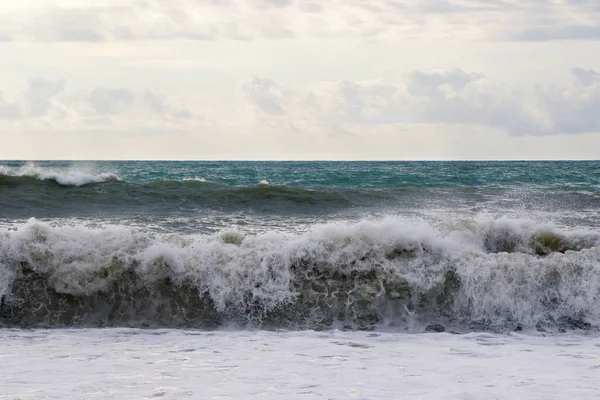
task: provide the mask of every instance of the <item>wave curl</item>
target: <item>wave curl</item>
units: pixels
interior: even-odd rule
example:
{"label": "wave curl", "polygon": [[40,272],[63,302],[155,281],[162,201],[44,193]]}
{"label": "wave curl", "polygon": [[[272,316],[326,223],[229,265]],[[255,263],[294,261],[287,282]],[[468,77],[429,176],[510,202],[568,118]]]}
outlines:
{"label": "wave curl", "polygon": [[211,328],[227,325],[250,327],[298,329],[326,329],[334,327],[357,329],[389,328],[414,330],[435,329],[471,330],[488,329],[503,331],[517,328],[547,330],[600,328],[600,235],[594,232],[568,232],[523,221],[497,220],[462,224],[450,232],[442,232],[426,224],[393,219],[313,226],[310,232],[299,235],[266,234],[253,236],[237,231],[224,231],[217,235],[154,234],[119,226],[109,226],[99,229],[70,226],[55,227],[32,220],[15,230],[0,232],[0,318],[6,325],[27,326],[155,326]]}

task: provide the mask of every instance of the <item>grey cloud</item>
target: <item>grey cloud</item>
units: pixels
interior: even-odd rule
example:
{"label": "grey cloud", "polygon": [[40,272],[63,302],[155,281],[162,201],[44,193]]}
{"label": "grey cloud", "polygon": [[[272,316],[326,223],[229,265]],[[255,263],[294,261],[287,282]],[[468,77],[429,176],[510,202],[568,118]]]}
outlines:
{"label": "grey cloud", "polygon": [[201,25],[190,19],[188,13],[193,10],[193,2],[190,10],[179,9],[176,2],[163,3],[159,0],[138,3],[131,3],[120,6],[111,6],[80,8],[50,8],[37,15],[22,32],[18,32],[20,36],[38,41],[87,42],[99,42],[115,40],[127,41],[132,40],[160,40],[177,39],[200,40],[212,40],[216,38],[219,32],[217,27],[211,24]]}
{"label": "grey cloud", "polygon": [[88,124],[98,126],[109,126],[113,124],[112,118],[104,116],[102,117],[96,117],[88,118],[86,121]]}
{"label": "grey cloud", "polygon": [[173,113],[172,116],[177,119],[189,119],[193,117],[193,113],[189,110],[185,109],[184,110],[180,110],[176,112]]}
{"label": "grey cloud", "polygon": [[576,79],[577,83],[583,86],[590,86],[600,83],[600,73],[590,69],[585,69],[576,67],[572,69],[572,73]]}
{"label": "grey cloud", "polygon": [[381,82],[375,84],[363,85],[354,82],[342,81],[337,86],[337,91],[341,96],[333,115],[339,123],[345,121],[365,124],[414,123],[429,123],[433,122],[457,124],[478,124],[502,128],[514,134],[529,133],[532,129],[532,121],[524,117],[521,105],[516,101],[498,94],[490,93],[482,88],[468,86],[483,79],[483,75],[476,73],[468,73],[458,70],[452,71],[414,72],[406,78],[405,92],[401,84]]}
{"label": "grey cloud", "polygon": [[97,88],[90,93],[88,100],[89,104],[97,114],[104,115],[116,114],[124,110],[125,108],[133,103],[134,97],[132,93],[127,89],[111,89]]}
{"label": "grey cloud", "polygon": [[65,86],[65,79],[54,80],[56,81],[37,78],[29,81],[29,87],[25,95],[25,100],[27,107],[29,116],[34,117],[39,117],[47,114],[51,107],[53,98],[64,90]]}
{"label": "grey cloud", "polygon": [[216,40],[219,36],[221,30],[217,27],[213,25],[202,28],[197,28],[193,30],[188,30],[180,28],[176,28],[169,32],[161,31],[148,33],[146,37],[142,37],[139,39],[154,39],[158,40],[175,39],[182,39],[198,41],[209,41]]}
{"label": "grey cloud", "polygon": [[292,4],[292,0],[261,0],[263,1],[259,3],[262,5],[280,7],[284,7],[291,6]]}
{"label": "grey cloud", "polygon": [[38,17],[33,21],[35,38],[40,41],[93,42],[98,42],[106,40],[106,35],[103,31],[106,29],[99,18],[99,12],[95,13],[89,9],[54,9]]}
{"label": "grey cloud", "polygon": [[[408,11],[416,11],[427,14],[454,14],[476,12],[483,12],[499,10],[508,11],[517,9],[519,5],[503,0],[464,0],[460,1],[452,0],[436,0],[424,1],[402,0],[385,0],[384,4],[389,7],[399,10]],[[541,3],[547,2],[547,0],[540,0]],[[529,0],[529,4],[536,0]]]}
{"label": "grey cloud", "polygon": [[407,85],[408,92],[420,100],[417,107],[412,108],[411,115],[421,122],[440,122],[460,124],[479,124],[502,128],[514,134],[527,134],[536,131],[533,120],[525,114],[522,103],[504,93],[499,93],[482,85],[477,84],[485,80],[485,75],[473,71],[468,73],[457,69],[451,71],[433,72],[428,73],[416,71],[409,75]]}
{"label": "grey cloud", "polygon": [[[495,5],[493,4],[498,2],[491,1],[473,1],[469,3],[457,3],[447,0],[445,1],[439,0],[437,1],[422,2],[418,3],[417,8],[421,11],[429,13],[437,13],[441,14],[448,13],[470,12],[477,11],[488,11]],[[508,6],[505,2],[504,7]]]}
{"label": "grey cloud", "polygon": [[158,93],[154,91],[150,90],[146,90],[142,98],[145,104],[155,113],[160,114],[165,112],[166,108],[165,102],[166,98],[166,95],[162,93]]}
{"label": "grey cloud", "polygon": [[241,87],[242,91],[250,102],[266,113],[275,116],[280,116],[286,113],[282,103],[283,95],[281,88],[275,81],[267,78],[254,77],[248,81],[243,83]]}
{"label": "grey cloud", "polygon": [[271,39],[286,39],[294,37],[295,33],[290,29],[284,25],[280,22],[272,22],[272,23],[264,25],[261,30],[262,35]]}
{"label": "grey cloud", "polygon": [[21,112],[19,108],[16,104],[9,102],[4,99],[4,95],[0,90],[0,119],[14,120],[22,117]]}
{"label": "grey cloud", "polygon": [[172,118],[179,119],[191,119],[194,115],[190,110],[183,108],[175,109],[167,104],[167,95],[163,93],[157,92],[153,90],[146,90],[142,98],[145,105],[156,114],[163,115],[169,113]]}
{"label": "grey cloud", "polygon": [[366,124],[374,124],[400,122],[405,121],[405,111],[402,104],[398,100],[397,95],[400,89],[395,83],[383,81],[364,83],[360,83],[345,79],[335,85],[333,93],[334,108],[319,105],[319,97],[309,96],[309,104],[317,102],[312,108],[327,110],[326,119],[335,123],[352,122]]}
{"label": "grey cloud", "polygon": [[415,71],[410,74],[408,79],[407,86],[410,93],[415,95],[424,94],[432,96],[437,96],[441,94],[440,86],[445,85],[449,85],[455,89],[462,89],[469,83],[483,79],[484,75],[474,72],[468,73],[458,69],[448,71],[441,71],[427,72]]}
{"label": "grey cloud", "polygon": [[[128,88],[107,88],[99,87],[89,91],[64,92],[66,84],[64,79],[52,80],[37,78],[28,81],[27,89],[21,92],[19,96],[9,100],[0,89],[0,120],[34,120],[40,117],[48,116],[47,122],[59,122],[69,120],[75,124],[83,122],[92,125],[102,125],[111,124],[116,121],[119,116],[142,120],[150,119],[165,124],[185,124],[187,120],[201,120],[200,113],[186,107],[186,98],[180,98],[150,89],[144,91],[139,94],[140,106],[134,105],[137,95]],[[192,98],[193,105],[197,103],[198,98]]]}
{"label": "grey cloud", "polygon": [[595,40],[600,39],[600,26],[559,26],[555,27],[543,27],[526,29],[515,34],[513,38],[518,41],[545,41],[568,40],[574,40],[578,39],[585,40]]}
{"label": "grey cloud", "polygon": [[554,87],[545,90],[541,90],[539,94],[540,102],[550,119],[554,130],[561,133],[575,133],[600,132],[600,73],[593,70],[588,70],[580,68],[573,68],[572,73],[575,79],[573,87],[569,88],[558,88]]}
{"label": "grey cloud", "polygon": [[[387,34],[399,34],[412,36],[425,35],[432,31],[429,27],[435,20],[436,30],[445,35],[455,33],[469,35],[465,27],[473,28],[488,37],[501,40],[534,41],[571,39],[600,39],[600,8],[598,0],[532,0],[519,2],[503,0],[348,0],[333,2],[318,2],[310,0],[248,0],[210,1],[180,0],[176,1],[154,0],[111,2],[101,7],[57,7],[59,2],[50,0],[47,7],[32,18],[30,13],[23,11],[17,21],[25,20],[8,28],[2,24],[2,35],[9,40],[92,42],[119,40],[217,40],[221,39],[246,40],[253,38],[284,39],[304,35],[322,37],[364,36],[369,37]],[[309,13],[319,13],[319,24],[306,23],[306,18],[316,18]],[[581,20],[589,21],[583,26]]]}
{"label": "grey cloud", "polygon": [[304,12],[306,13],[313,14],[322,12],[324,10],[322,6],[316,3],[308,1],[301,1],[298,5],[299,9]]}
{"label": "grey cloud", "polygon": [[[417,2],[406,0],[387,0],[384,11],[392,9],[411,14],[414,18],[422,23],[427,23],[428,14],[436,14],[436,17],[458,29],[462,26],[478,27],[485,36],[497,40],[528,41],[585,40],[600,40],[600,3],[596,0],[532,0],[516,2],[501,0],[436,0]],[[589,22],[582,24],[581,20]]]}
{"label": "grey cloud", "polygon": [[178,119],[189,119],[194,117],[194,114],[189,109],[170,105],[168,101],[168,96],[164,93],[157,92],[153,90],[147,90],[142,97],[144,104],[157,115],[168,115],[173,118]]}
{"label": "grey cloud", "polygon": [[[383,81],[359,82],[343,80],[333,85],[328,85],[318,92],[299,95],[296,104],[302,107],[301,115],[314,117],[316,121],[338,128],[345,123],[368,125],[416,123],[436,123],[483,126],[503,130],[513,135],[548,135],[564,133],[574,134],[600,131],[600,73],[591,69],[573,68],[572,72],[574,79],[571,85],[565,87],[553,86],[539,89],[527,95],[523,92],[513,92],[490,80],[480,73],[457,70],[428,72],[416,71],[408,75],[405,81],[396,83]],[[278,86],[273,81],[267,87]],[[532,94],[535,101],[529,101]]]}

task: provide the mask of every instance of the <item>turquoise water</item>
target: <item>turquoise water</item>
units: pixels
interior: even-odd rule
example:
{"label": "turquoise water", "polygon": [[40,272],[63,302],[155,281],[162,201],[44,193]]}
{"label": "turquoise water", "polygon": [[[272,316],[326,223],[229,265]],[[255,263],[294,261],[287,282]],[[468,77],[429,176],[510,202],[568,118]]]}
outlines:
{"label": "turquoise water", "polygon": [[224,161],[217,162],[143,161],[100,161],[90,162],[52,161],[29,163],[22,161],[0,161],[0,165],[6,168],[0,171],[5,175],[28,165],[34,168],[61,171],[89,171],[93,173],[114,173],[120,180],[131,183],[141,183],[155,181],[180,181],[186,179],[204,179],[210,182],[235,186],[253,185],[265,180],[274,185],[305,187],[355,187],[374,188],[423,187],[489,187],[512,188],[524,185],[551,188],[575,189],[596,192],[600,189],[600,162],[594,161],[453,162],[246,162]]}
{"label": "turquoise water", "polygon": [[0,219],[50,218],[125,219],[142,223],[152,222],[167,229],[219,230],[239,221],[258,227],[282,227],[286,218],[293,226],[343,219],[357,220],[369,215],[380,214],[425,216],[440,211],[455,214],[505,214],[546,218],[543,213],[552,214],[557,223],[573,226],[584,223],[590,226],[598,226],[598,213],[600,198],[600,163],[596,162],[68,162],[0,162]]}

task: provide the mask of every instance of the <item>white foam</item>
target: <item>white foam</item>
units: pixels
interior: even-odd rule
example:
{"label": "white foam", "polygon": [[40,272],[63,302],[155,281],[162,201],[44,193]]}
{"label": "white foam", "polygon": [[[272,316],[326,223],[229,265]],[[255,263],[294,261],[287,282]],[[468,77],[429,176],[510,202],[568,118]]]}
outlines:
{"label": "white foam", "polygon": [[0,167],[0,174],[11,176],[26,176],[35,178],[41,181],[50,180],[54,180],[59,184],[65,186],[80,186],[91,183],[96,183],[105,182],[111,180],[119,180],[116,174],[108,172],[99,172],[74,166],[69,168],[55,168],[41,167],[33,163],[27,163],[19,168]]}
{"label": "white foam", "polygon": [[431,334],[416,335],[360,332],[213,332],[169,330],[96,329],[90,330],[4,330],[0,331],[2,347],[2,395],[8,398],[46,399],[50,398],[73,399],[85,398],[136,399],[166,398],[233,399],[304,399],[317,398],[340,399],[396,399],[400,398],[429,400],[500,399],[563,399],[596,400],[598,396],[598,373],[600,369],[600,342],[597,336],[562,335],[549,337],[514,335],[471,334],[467,335]]}

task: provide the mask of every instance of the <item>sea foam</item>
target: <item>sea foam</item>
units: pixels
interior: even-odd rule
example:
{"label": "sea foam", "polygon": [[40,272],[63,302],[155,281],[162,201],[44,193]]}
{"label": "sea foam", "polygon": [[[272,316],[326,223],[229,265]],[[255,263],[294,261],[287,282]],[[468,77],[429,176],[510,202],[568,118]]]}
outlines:
{"label": "sea foam", "polygon": [[103,182],[120,179],[116,174],[109,172],[95,172],[87,169],[74,167],[64,168],[54,168],[40,167],[33,163],[27,163],[18,168],[11,168],[4,166],[0,166],[0,175],[22,177],[31,177],[41,181],[46,181],[51,180],[63,186],[82,186],[86,184]]}
{"label": "sea foam", "polygon": [[561,329],[600,327],[600,311],[595,305],[600,297],[600,237],[592,232],[568,232],[518,221],[500,220],[474,223],[461,229],[443,233],[428,224],[390,218],[382,221],[364,221],[359,223],[319,225],[307,233],[287,235],[274,233],[251,235],[229,230],[216,235],[155,234],[122,226],[107,226],[97,229],[74,226],[51,226],[32,219],[15,231],[4,230],[0,235],[0,293],[3,299],[0,314],[6,323],[21,325],[140,325],[211,327],[227,324],[296,328],[323,328],[341,325],[361,330],[384,326],[408,329],[435,323],[462,329],[486,329],[503,330],[516,328]]}

